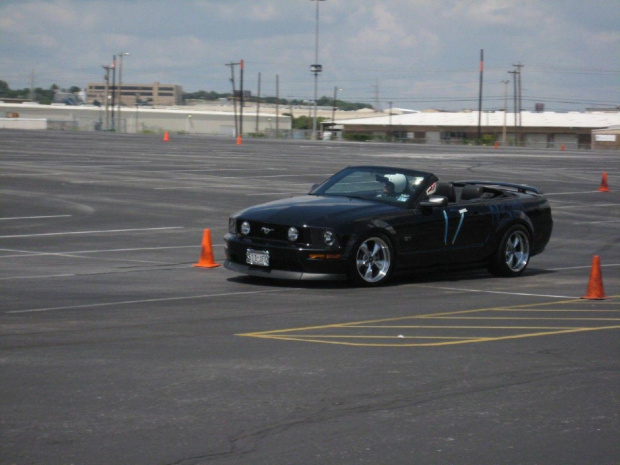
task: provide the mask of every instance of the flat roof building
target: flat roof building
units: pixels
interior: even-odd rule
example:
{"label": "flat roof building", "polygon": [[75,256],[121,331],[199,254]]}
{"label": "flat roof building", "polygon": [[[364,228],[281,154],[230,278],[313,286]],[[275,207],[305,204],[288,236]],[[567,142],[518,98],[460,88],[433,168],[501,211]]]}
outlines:
{"label": "flat roof building", "polygon": [[141,84],[123,83],[121,87],[109,85],[106,87],[106,83],[89,83],[86,91],[87,103],[92,104],[96,101],[104,105],[107,96],[109,105],[111,104],[112,94],[116,90],[114,97],[115,105],[118,105],[120,100],[121,106],[127,106],[132,107],[138,104],[145,105],[162,106],[179,105],[183,103],[183,91],[181,86],[170,84],[162,84],[158,82],[151,84]]}
{"label": "flat roof building", "polygon": [[483,112],[480,119],[478,111],[465,111],[463,112],[421,112],[356,119],[340,120],[336,122],[336,128],[341,128],[344,137],[351,139],[366,140],[388,140],[424,144],[460,144],[477,142],[478,126],[479,120],[483,143],[489,144],[498,143],[503,144],[505,135],[505,144],[543,148],[561,147],[572,148],[590,148],[592,143],[592,131],[620,125],[620,112],[533,112],[523,111],[515,124],[515,114],[502,111]]}

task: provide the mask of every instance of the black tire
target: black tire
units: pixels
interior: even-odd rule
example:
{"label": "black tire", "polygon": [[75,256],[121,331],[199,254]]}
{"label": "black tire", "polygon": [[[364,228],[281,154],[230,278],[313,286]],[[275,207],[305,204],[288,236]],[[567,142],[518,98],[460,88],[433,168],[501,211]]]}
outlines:
{"label": "black tire", "polygon": [[488,268],[494,275],[505,277],[514,277],[522,275],[529,263],[531,246],[530,232],[524,226],[520,225],[514,225],[507,230],[503,236],[497,249],[493,256]]}
{"label": "black tire", "polygon": [[352,254],[349,263],[349,279],[353,284],[361,286],[379,286],[385,284],[391,276],[395,264],[393,248],[389,239],[382,234],[371,234],[363,237],[356,243],[352,250]]}

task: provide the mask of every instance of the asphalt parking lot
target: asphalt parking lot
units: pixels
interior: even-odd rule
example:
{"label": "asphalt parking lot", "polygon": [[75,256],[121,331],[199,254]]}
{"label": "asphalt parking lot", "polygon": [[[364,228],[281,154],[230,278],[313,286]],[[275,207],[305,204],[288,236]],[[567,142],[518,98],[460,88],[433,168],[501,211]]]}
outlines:
{"label": "asphalt parking lot", "polygon": [[[620,462],[620,168],[618,152],[534,150],[290,141],[245,140],[241,146],[229,138],[172,135],[167,143],[160,136],[1,130],[0,135],[0,284],[0,380],[0,464],[283,464],[616,464]],[[223,239],[229,214],[252,204],[301,194],[339,169],[352,164],[402,165],[432,172],[444,180],[487,179],[524,183],[543,189],[552,203],[555,230],[546,252],[533,258],[524,277],[501,279],[481,270],[403,276],[379,289],[351,288],[341,283],[274,282],[249,279],[221,268],[197,268],[204,228],[211,230],[215,262],[224,261]],[[600,256],[606,300],[584,300],[594,255]],[[598,192],[603,172],[607,173],[611,192]]]}

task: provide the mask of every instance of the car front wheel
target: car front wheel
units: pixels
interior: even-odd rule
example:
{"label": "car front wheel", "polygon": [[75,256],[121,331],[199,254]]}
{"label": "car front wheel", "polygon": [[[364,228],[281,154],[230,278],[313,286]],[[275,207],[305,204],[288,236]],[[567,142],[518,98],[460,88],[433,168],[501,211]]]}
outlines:
{"label": "car front wheel", "polygon": [[354,284],[366,286],[375,286],[383,284],[387,281],[393,271],[394,261],[393,251],[390,240],[381,235],[369,235],[358,242],[354,248],[354,253],[351,259],[349,277]]}
{"label": "car front wheel", "polygon": [[512,277],[521,275],[525,270],[529,262],[530,254],[530,235],[526,228],[520,225],[515,225],[508,229],[504,235],[496,252],[489,266],[489,270],[495,275],[507,277]]}

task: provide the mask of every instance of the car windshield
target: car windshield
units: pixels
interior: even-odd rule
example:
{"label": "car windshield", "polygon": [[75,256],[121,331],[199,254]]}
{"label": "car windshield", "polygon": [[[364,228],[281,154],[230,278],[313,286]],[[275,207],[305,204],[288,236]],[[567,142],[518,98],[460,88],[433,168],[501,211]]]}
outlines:
{"label": "car windshield", "polygon": [[320,186],[312,193],[317,195],[349,197],[403,205],[418,194],[424,183],[424,173],[411,173],[388,168],[365,168],[350,168],[339,173]]}

